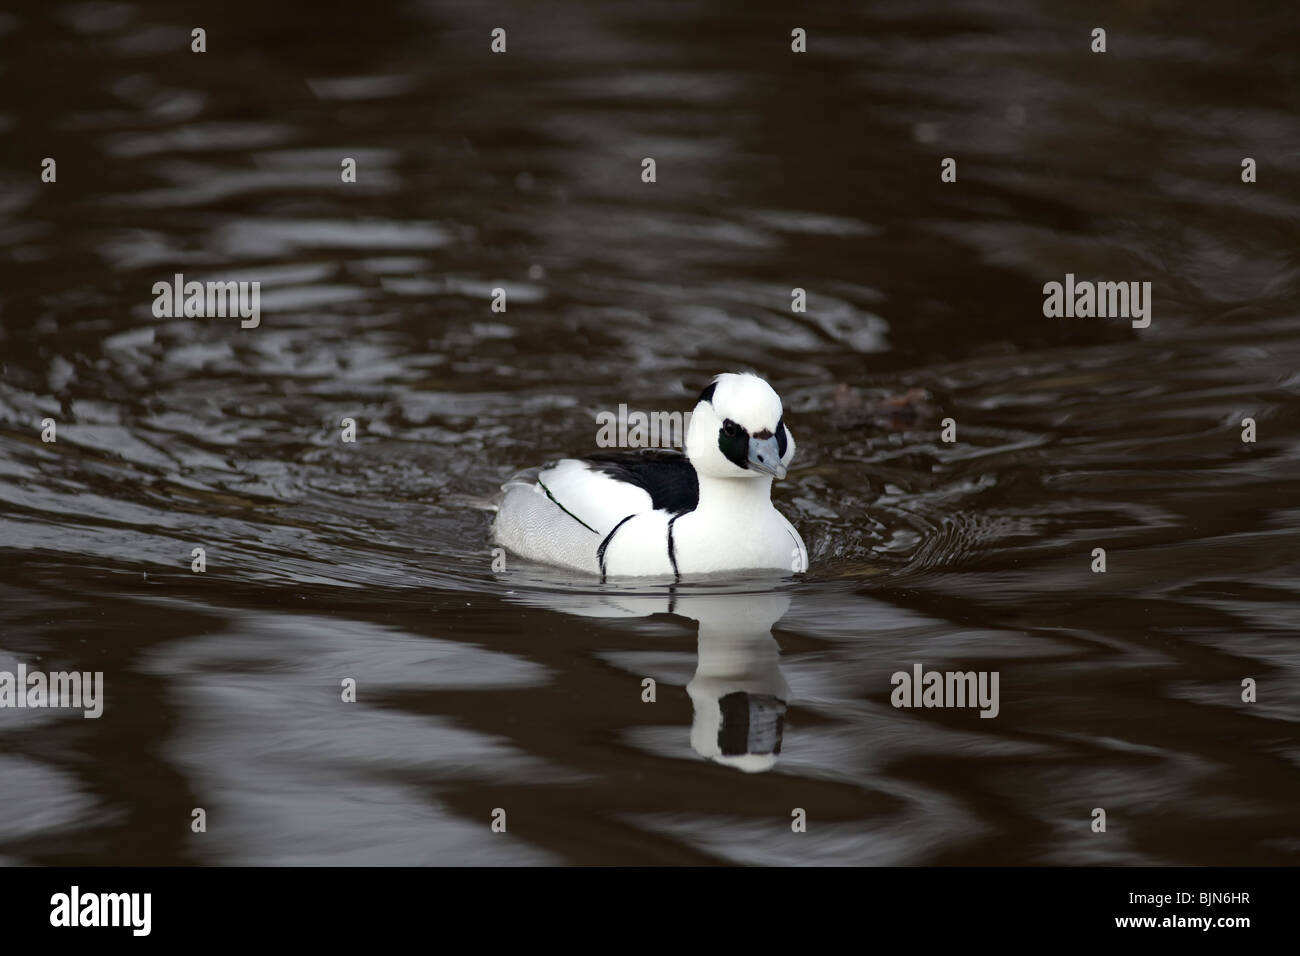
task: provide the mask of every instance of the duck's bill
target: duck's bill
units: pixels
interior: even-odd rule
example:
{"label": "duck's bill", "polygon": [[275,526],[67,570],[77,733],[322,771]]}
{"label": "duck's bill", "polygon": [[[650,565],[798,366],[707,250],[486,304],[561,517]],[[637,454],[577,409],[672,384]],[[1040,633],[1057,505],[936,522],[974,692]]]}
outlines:
{"label": "duck's bill", "polygon": [[775,436],[765,439],[751,438],[749,444],[748,465],[751,470],[783,480],[787,473],[787,468],[783,464]]}

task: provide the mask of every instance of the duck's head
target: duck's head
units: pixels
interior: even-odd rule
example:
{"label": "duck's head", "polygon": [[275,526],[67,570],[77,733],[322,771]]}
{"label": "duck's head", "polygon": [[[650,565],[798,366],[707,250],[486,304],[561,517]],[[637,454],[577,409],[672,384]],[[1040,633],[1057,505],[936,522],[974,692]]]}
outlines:
{"label": "duck's head", "polygon": [[767,477],[784,478],[795,451],[795,441],[784,423],[781,399],[767,382],[752,373],[722,373],[702,393],[692,414],[685,442],[686,454],[699,474],[720,478]]}

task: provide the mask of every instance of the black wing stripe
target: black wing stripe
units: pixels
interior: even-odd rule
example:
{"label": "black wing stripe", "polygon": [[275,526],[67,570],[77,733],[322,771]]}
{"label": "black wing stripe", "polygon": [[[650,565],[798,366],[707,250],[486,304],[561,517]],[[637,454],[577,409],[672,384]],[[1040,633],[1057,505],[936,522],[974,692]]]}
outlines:
{"label": "black wing stripe", "polygon": [[673,534],[673,524],[682,515],[675,515],[668,521],[667,547],[668,555],[675,577],[680,579],[675,553],[675,542]]}
{"label": "black wing stripe", "polygon": [[549,499],[554,503],[566,514],[593,533],[598,533],[595,529],[588,525],[562,505],[554,496],[548,488],[538,478],[538,485],[542,487]]}
{"label": "black wing stripe", "polygon": [[605,556],[606,549],[619,528],[634,516],[634,514],[630,514],[623,519],[612,529],[599,546],[596,553],[602,581],[606,575]]}

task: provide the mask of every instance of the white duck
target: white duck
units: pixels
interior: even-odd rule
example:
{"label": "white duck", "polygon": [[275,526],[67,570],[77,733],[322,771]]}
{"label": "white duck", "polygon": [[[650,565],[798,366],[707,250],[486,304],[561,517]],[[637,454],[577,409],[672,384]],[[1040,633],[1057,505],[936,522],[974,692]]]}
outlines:
{"label": "white duck", "polygon": [[770,503],[771,479],[784,478],[795,451],[795,441],[784,423],[781,399],[766,381],[750,373],[725,373],[717,376],[701,395],[692,414],[683,454],[668,449],[597,454],[585,459],[564,459],[540,471],[534,480],[515,480],[504,486],[494,525],[494,541],[517,555],[540,562],[608,576],[675,576],[762,569],[799,573],[808,569],[807,551],[799,533]]}

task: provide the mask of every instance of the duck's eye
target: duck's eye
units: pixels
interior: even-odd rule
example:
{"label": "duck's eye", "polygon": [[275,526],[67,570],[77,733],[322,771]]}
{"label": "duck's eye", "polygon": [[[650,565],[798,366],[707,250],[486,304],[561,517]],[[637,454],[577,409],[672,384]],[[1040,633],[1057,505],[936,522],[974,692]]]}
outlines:
{"label": "duck's eye", "polygon": [[723,423],[723,431],[729,436],[735,436],[741,431],[740,427],[733,421],[727,418]]}

